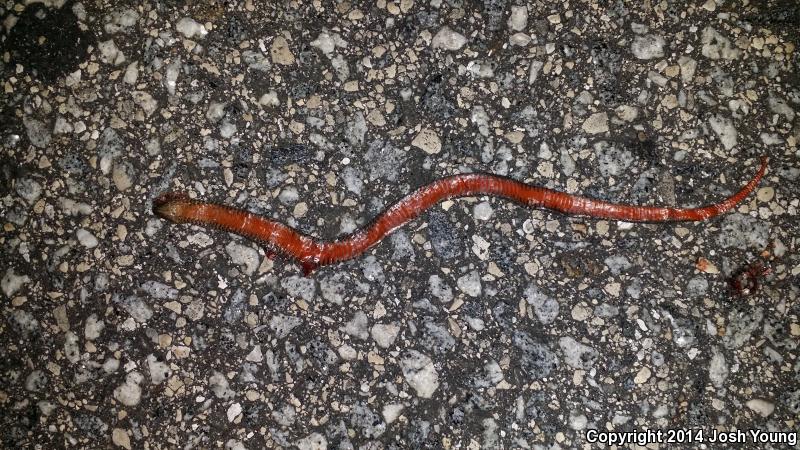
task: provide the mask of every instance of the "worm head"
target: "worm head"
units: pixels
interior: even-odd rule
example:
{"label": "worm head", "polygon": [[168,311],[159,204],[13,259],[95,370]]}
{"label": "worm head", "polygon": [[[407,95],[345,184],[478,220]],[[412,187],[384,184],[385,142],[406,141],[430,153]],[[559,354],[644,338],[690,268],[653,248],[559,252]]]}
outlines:
{"label": "worm head", "polygon": [[193,202],[186,193],[168,192],[158,195],[153,201],[153,213],[158,216],[174,223],[184,223],[188,221],[185,218],[184,210]]}

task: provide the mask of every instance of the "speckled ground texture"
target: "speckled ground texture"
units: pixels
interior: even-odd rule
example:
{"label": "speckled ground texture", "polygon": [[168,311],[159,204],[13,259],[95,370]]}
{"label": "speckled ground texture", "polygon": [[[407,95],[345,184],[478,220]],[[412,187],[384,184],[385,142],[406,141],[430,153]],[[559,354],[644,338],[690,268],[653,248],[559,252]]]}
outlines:
{"label": "speckled ground texture", "polygon": [[[678,2],[463,0],[340,2],[53,2],[25,4],[3,1],[0,185],[2,318],[0,322],[0,424],[3,448],[359,448],[588,448],[587,430],[671,429],[797,431],[800,409],[798,212],[800,116],[800,6],[791,0]],[[481,170],[565,191],[618,202],[680,206],[710,204],[734,192],[754,174],[760,155],[770,156],[769,171],[757,191],[727,215],[703,223],[633,224],[562,215],[486,197],[458,199],[437,205],[356,260],[322,268],[305,278],[294,261],[269,257],[257,244],[216,230],[167,223],[151,214],[152,198],[168,189],[241,207],[282,221],[327,240],[353,232],[412,189],[445,175]]]}

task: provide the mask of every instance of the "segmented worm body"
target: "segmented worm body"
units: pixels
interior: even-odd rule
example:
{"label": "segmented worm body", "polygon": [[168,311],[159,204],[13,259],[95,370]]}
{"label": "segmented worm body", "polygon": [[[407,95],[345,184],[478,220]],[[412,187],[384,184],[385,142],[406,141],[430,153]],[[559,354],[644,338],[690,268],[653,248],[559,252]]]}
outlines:
{"label": "segmented worm body", "polygon": [[300,262],[306,276],[319,266],[343,261],[359,256],[395,230],[415,218],[440,201],[457,197],[487,195],[505,198],[528,206],[545,208],[568,214],[633,222],[703,221],[726,212],[748,196],[759,183],[767,166],[767,158],[763,156],[760,168],[753,178],[735,194],[717,203],[697,208],[681,208],[638,206],[612,203],[574,195],[528,184],[501,176],[483,173],[461,174],[439,179],[419,188],[380,214],[368,225],[348,236],[332,241],[322,241],[302,233],[283,223],[228,206],[194,200],[184,193],[163,193],[153,201],[153,210],[156,215],[175,223],[190,223],[218,228],[253,240],[273,250],[291,257]]}

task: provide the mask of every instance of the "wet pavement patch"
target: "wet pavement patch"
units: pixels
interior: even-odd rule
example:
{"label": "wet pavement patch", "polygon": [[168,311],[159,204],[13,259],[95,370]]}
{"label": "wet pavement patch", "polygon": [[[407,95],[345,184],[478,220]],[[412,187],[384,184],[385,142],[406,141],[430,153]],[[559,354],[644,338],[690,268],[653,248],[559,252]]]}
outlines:
{"label": "wet pavement patch", "polygon": [[26,70],[30,69],[40,79],[45,82],[52,82],[62,76],[75,70],[80,63],[86,59],[88,47],[96,42],[92,33],[80,29],[77,16],[73,13],[70,2],[59,9],[48,8],[36,2],[25,8],[10,31],[2,46],[10,55],[12,63],[22,65]]}

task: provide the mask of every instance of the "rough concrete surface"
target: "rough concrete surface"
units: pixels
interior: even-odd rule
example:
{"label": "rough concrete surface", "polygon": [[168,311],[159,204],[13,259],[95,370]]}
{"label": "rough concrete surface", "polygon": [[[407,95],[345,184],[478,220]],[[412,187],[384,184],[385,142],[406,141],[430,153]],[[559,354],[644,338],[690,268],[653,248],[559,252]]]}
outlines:
{"label": "rough concrete surface", "polygon": [[[734,445],[710,441],[718,432],[761,430],[744,438],[750,448],[787,448],[800,420],[798,259],[800,6],[792,0],[620,1],[429,0],[321,1],[7,1],[0,5],[0,218],[0,437],[3,448],[249,449],[580,448],[647,428],[666,433],[647,448],[666,448],[670,429],[677,449],[699,445],[697,431],[710,449]],[[153,197],[168,190],[236,206],[279,220],[317,238],[332,239],[355,231],[408,192],[445,175],[481,171],[613,202],[690,207],[720,201],[751,178],[762,154],[771,158],[761,186],[733,211],[703,223],[635,224],[563,215],[484,196],[445,201],[358,258],[303,275],[297,263],[280,255],[273,260],[258,244],[218,230],[169,223],[151,214]]]}

